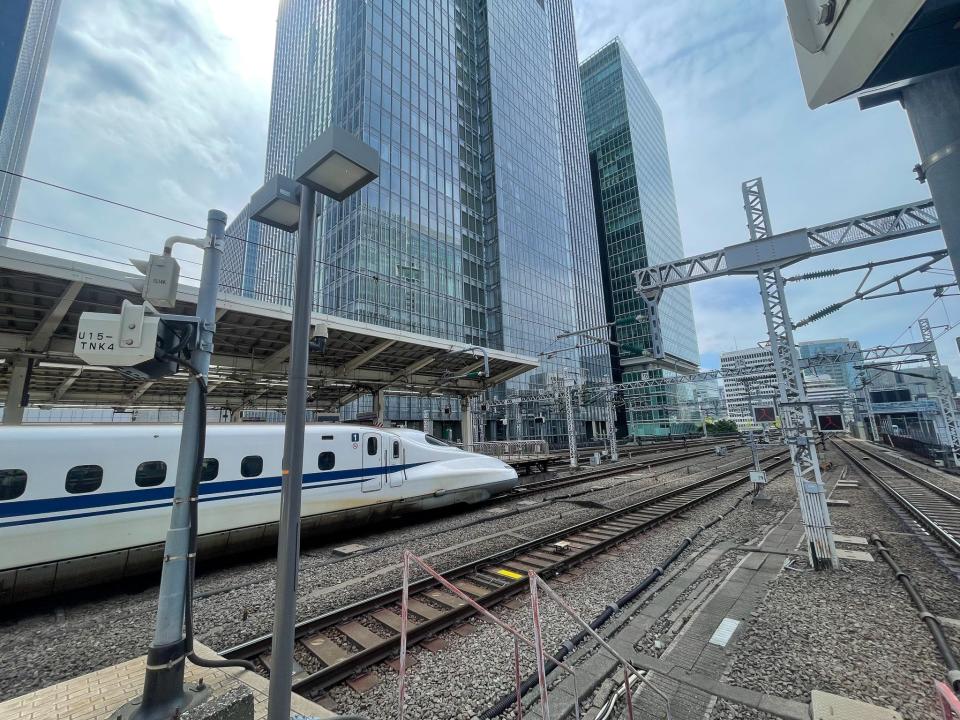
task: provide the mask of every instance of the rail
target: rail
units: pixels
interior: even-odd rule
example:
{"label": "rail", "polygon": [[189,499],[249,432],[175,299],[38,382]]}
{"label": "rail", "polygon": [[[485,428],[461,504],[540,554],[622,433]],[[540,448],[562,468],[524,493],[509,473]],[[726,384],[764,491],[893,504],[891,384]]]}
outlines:
{"label": "rail", "polygon": [[[917,523],[954,553],[960,557],[960,498],[887,459],[859,446],[852,445],[847,441],[835,441],[836,448],[885,491],[887,495],[911,515]],[[872,461],[894,471],[895,476],[883,476],[863,460]]]}
{"label": "rail", "polygon": [[[748,481],[749,462],[594,518],[445,571],[443,575],[485,607],[489,607],[523,591],[527,584],[527,570],[534,569],[544,577],[551,577],[635,535]],[[300,667],[294,676],[293,689],[297,692],[329,687],[342,681],[363,669],[398,654],[400,639],[400,616],[393,610],[401,599],[403,589],[397,588],[299,623],[296,629],[297,640],[303,651],[299,657],[309,657],[314,669]],[[450,626],[460,623],[475,612],[468,604],[439,588],[433,578],[427,577],[410,583],[410,609],[421,619],[409,629],[408,643],[419,642]],[[267,635],[222,652],[227,659],[255,659],[269,670],[271,637]],[[787,462],[788,458],[777,456],[765,468],[771,469]]]}

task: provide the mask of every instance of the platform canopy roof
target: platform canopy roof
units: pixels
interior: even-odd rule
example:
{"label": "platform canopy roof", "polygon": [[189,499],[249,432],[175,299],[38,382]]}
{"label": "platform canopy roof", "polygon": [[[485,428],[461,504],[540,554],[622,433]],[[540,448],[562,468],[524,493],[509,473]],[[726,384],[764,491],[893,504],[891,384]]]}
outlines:
{"label": "platform canopy roof", "polygon": [[[0,398],[5,398],[14,361],[27,357],[35,360],[29,386],[30,406],[182,407],[188,378],[186,373],[154,381],[139,382],[127,379],[108,368],[85,365],[73,353],[78,317],[84,311],[119,312],[123,299],[140,304],[143,275],[7,247],[0,248]],[[310,408],[331,411],[363,394],[381,389],[404,394],[474,394],[539,366],[534,358],[488,349],[489,377],[483,377],[484,359],[481,350],[465,344],[317,313],[313,317],[314,327],[327,326],[329,334],[325,353],[311,355]],[[209,406],[231,408],[284,408],[292,308],[221,293],[218,304],[215,346],[209,381]],[[180,285],[176,306],[162,312],[194,315],[197,287]]]}

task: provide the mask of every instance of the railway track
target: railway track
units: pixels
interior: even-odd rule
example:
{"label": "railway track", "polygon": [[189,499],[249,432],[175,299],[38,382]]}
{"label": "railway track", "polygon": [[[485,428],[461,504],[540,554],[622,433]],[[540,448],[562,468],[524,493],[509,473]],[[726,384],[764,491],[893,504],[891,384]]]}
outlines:
{"label": "railway track", "polygon": [[[621,459],[631,459],[635,457],[661,453],[665,451],[693,449],[708,446],[724,445],[729,448],[731,443],[735,444],[742,444],[740,436],[736,434],[731,435],[713,436],[706,438],[700,437],[683,440],[651,443],[641,445],[625,444],[619,446],[618,453]],[[527,475],[532,467],[539,467],[542,473],[551,465],[566,464],[569,460],[569,453],[559,452],[552,455],[525,460],[521,458],[515,458],[509,461],[518,471],[523,470]],[[581,447],[578,452],[578,462],[582,463],[587,461],[594,452],[606,453],[608,449],[606,445]]]}
{"label": "railway track", "polygon": [[[526,571],[532,569],[547,578],[563,572],[627,539],[748,481],[750,461],[697,481],[457,567],[444,571],[444,575],[482,606],[492,606],[524,591],[528,585]],[[400,608],[400,587],[299,623],[296,629],[294,692],[320,691],[345,680],[376,663],[392,658],[399,650]],[[439,588],[431,577],[410,583],[408,644],[416,644],[453,625],[460,624],[475,611],[457,597]],[[272,636],[266,635],[222,652],[226,658],[252,660],[269,672]],[[765,469],[770,470],[790,460],[780,455],[764,458]]]}
{"label": "railway track", "polygon": [[590,481],[602,479],[636,470],[662,466],[690,459],[714,454],[714,450],[710,448],[643,460],[634,460],[568,476],[547,479],[521,484],[504,498],[509,499],[546,490],[557,489]]}
{"label": "railway track", "polygon": [[838,449],[858,468],[879,486],[901,511],[901,518],[922,531],[921,540],[933,538],[938,542],[931,544],[927,543],[937,556],[956,577],[960,578],[960,496],[945,490],[872,450],[844,441],[834,441]]}

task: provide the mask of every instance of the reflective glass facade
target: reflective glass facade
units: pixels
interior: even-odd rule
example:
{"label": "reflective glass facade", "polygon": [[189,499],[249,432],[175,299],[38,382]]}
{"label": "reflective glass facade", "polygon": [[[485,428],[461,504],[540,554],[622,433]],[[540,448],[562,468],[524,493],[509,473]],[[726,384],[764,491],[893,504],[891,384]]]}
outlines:
{"label": "reflective glass facade", "polygon": [[[694,370],[700,360],[689,290],[684,287],[667,290],[659,304],[666,362],[656,364],[650,356],[651,342],[648,322],[636,320],[642,310],[632,273],[635,269],[684,257],[664,128],[660,109],[619,39],[615,39],[581,64],[580,73],[593,178],[607,316],[615,324],[619,348],[614,359],[614,377],[626,381],[673,373],[665,367]],[[678,405],[676,385],[658,392],[646,391],[628,396],[628,429],[631,434],[668,434],[674,430],[671,415]]]}
{"label": "reflective glass facade", "polygon": [[[281,0],[265,176],[291,174],[297,153],[326,127],[335,124],[355,134],[378,151],[381,159],[381,178],[341,204],[324,200],[318,240],[318,309],[347,318],[530,355],[560,350],[536,371],[511,382],[509,390],[545,387],[560,373],[585,381],[607,378],[609,365],[603,345],[581,352],[576,338],[557,342],[557,334],[603,321],[599,292],[599,265],[570,0]],[[292,235],[259,226],[256,257],[227,249],[237,275],[254,277],[252,295],[267,301],[290,302],[294,240]],[[234,244],[249,240],[255,222],[233,227]]]}
{"label": "reflective glass facade", "polygon": [[[0,5],[0,169],[22,174],[39,101],[61,0],[1,0]],[[8,236],[20,183],[19,177],[0,173],[0,236]],[[0,237],[0,245],[6,244],[5,238]]]}

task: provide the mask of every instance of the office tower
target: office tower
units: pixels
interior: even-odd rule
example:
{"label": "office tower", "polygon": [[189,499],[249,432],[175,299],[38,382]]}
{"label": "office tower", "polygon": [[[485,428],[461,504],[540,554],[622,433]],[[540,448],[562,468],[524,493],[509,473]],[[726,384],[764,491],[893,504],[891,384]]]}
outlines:
{"label": "office tower", "polygon": [[[636,269],[684,257],[663,122],[660,109],[621,41],[617,37],[580,64],[580,73],[592,172],[603,276],[607,321],[614,322],[619,349],[613,352],[614,379],[626,382],[695,371],[700,361],[689,290],[684,287],[667,290],[659,303],[665,359],[652,358],[649,324],[637,318],[643,313],[633,274]],[[678,399],[675,385],[661,389],[632,392],[627,395],[627,429],[633,435],[657,435],[673,433]]]}
{"label": "office tower", "polygon": [[737,423],[738,429],[759,429],[773,424],[775,420],[775,406],[780,399],[776,397],[777,387],[771,351],[767,348],[756,347],[751,349],[723,352],[720,356],[720,368],[723,374],[723,381],[728,417]]}
{"label": "office tower", "polygon": [[0,246],[6,243],[21,181],[18,175],[22,173],[39,102],[61,0],[3,0],[0,4],[0,170],[7,171],[0,174]]}
{"label": "office tower", "polygon": [[[509,391],[549,388],[558,376],[594,381],[608,377],[606,347],[577,348],[578,337],[557,341],[557,336],[598,320],[599,263],[591,217],[587,156],[576,66],[571,0],[484,2],[476,0],[380,0],[364,3],[341,0],[284,0],[280,3],[265,175],[292,174],[295,155],[329,125],[342,127],[375,148],[381,157],[381,178],[342,203],[323,200],[318,235],[318,309],[347,318],[530,355],[546,354],[540,369],[510,383]],[[293,236],[260,227],[253,296],[274,301],[291,298]],[[387,413],[392,421],[421,420],[420,399],[388,398]],[[559,412],[548,416],[549,434],[564,432]],[[525,435],[537,435],[531,414],[523,419]],[[430,401],[438,414],[442,400]],[[455,420],[455,412],[437,420]]]}

